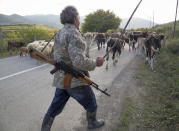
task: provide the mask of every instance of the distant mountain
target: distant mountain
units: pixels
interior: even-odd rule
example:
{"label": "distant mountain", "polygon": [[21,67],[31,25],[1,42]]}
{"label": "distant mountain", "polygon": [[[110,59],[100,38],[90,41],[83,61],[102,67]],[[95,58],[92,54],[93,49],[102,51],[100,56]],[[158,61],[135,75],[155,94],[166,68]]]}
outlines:
{"label": "distant mountain", "polygon": [[[0,25],[7,25],[22,24],[28,24],[26,23],[35,24],[41,24],[49,26],[55,28],[61,28],[63,26],[60,22],[60,16],[58,15],[50,15],[52,14],[46,15],[33,15],[21,16],[16,14],[10,15],[6,15],[0,14]],[[82,17],[83,19],[85,18],[83,17]]]}
{"label": "distant mountain", "polygon": [[[0,14],[0,25],[4,25],[19,24],[24,24],[28,23],[35,24],[40,24],[47,25],[51,27],[57,28],[61,28],[62,26],[61,22],[60,24],[60,19],[59,15],[50,15],[52,14],[46,15],[33,15],[21,16],[16,14],[10,15],[6,15]],[[153,23],[151,21],[139,18],[132,18],[132,19],[129,25],[128,24],[128,29],[133,28],[147,28],[152,27]],[[121,28],[123,28],[127,22],[128,19],[123,19],[120,25]],[[80,22],[83,23],[85,18],[86,17],[82,17],[84,16],[80,17]],[[153,24],[156,25],[156,24],[157,23]]]}
{"label": "distant mountain", "polygon": [[26,19],[22,16],[16,14],[10,15],[6,15],[0,14],[0,25],[6,25],[17,24],[21,24],[28,23],[28,20]]}
{"label": "distant mountain", "polygon": [[60,24],[60,19],[59,15],[26,15],[28,16],[24,16],[25,19],[26,17],[27,21],[28,19],[30,23],[37,24],[42,24],[51,26],[57,28],[61,28],[62,26],[61,22]]}
{"label": "distant mountain", "polygon": [[[135,18],[132,18],[127,28],[128,29],[145,28],[151,28],[153,26],[153,22],[145,19],[139,18],[133,17]],[[123,19],[120,25],[120,28],[124,28],[124,27],[126,24],[128,20],[128,18],[124,18],[126,19]],[[154,26],[158,24],[156,23],[154,23]]]}
{"label": "distant mountain", "polygon": [[59,16],[55,15],[35,15],[21,16],[16,14],[10,15],[6,15],[0,14],[0,25],[7,25],[22,24],[42,24],[56,28],[59,28],[63,26],[60,24],[60,20]]}

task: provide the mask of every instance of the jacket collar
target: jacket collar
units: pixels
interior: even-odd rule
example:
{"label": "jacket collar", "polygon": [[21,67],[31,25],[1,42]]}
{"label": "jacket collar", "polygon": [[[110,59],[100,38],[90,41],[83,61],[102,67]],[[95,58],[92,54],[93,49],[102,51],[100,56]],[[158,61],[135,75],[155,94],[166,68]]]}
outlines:
{"label": "jacket collar", "polygon": [[64,26],[66,28],[76,28],[75,25],[66,23]]}

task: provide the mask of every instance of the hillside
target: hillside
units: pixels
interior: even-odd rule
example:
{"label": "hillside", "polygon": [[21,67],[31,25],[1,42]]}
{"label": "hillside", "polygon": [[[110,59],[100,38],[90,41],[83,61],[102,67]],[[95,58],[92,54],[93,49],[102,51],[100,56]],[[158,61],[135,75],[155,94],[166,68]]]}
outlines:
{"label": "hillside", "polygon": [[60,19],[59,15],[27,15],[29,16],[24,16],[25,19],[26,17],[27,21],[28,19],[30,23],[38,24],[42,24],[51,26],[57,28],[61,28],[62,26],[60,23]]}
{"label": "hillside", "polygon": [[[154,30],[157,32],[161,32],[165,33],[168,37],[173,37],[174,23],[175,22],[169,22],[169,23],[158,25],[155,26]],[[178,37],[179,35],[179,21],[176,22],[176,27],[175,36]]]}
{"label": "hillside", "polygon": [[[33,24],[42,24],[57,28],[61,28],[63,26],[60,24],[60,20],[59,15],[51,15],[53,14],[45,15],[33,15],[21,16],[16,14],[12,15],[6,15],[0,14],[0,25],[18,24],[30,23]],[[152,22],[151,21],[139,18],[133,18],[130,23],[128,27],[129,28],[148,28],[152,26]],[[124,27],[128,19],[123,19],[120,26],[122,28]],[[83,23],[85,18],[86,17],[82,16],[80,18],[80,23]],[[156,25],[156,24],[157,23],[153,24]]]}
{"label": "hillside", "polygon": [[[174,22],[170,22],[165,24],[159,25],[158,25],[154,28],[157,30],[162,30],[169,31],[173,30],[174,26]],[[176,22],[176,31],[178,31],[179,29],[179,20],[177,21]]]}
{"label": "hillside", "polygon": [[0,14],[0,25],[5,25],[18,24],[22,24],[29,23],[29,21],[27,19],[22,16],[15,14],[9,16],[7,15]]}
{"label": "hillside", "polygon": [[[132,18],[127,28],[128,29],[134,28],[132,29],[141,28],[151,28],[153,25],[152,21],[147,20],[140,18],[134,18],[136,17]],[[120,25],[121,29],[122,27],[123,29],[126,24],[128,20],[128,18],[124,18],[126,19],[123,19]],[[154,23],[154,25],[157,25],[157,23]]]}
{"label": "hillside", "polygon": [[16,14],[10,15],[6,15],[0,14],[0,25],[9,25],[24,24],[41,24],[49,26],[55,28],[60,28],[62,26],[59,21],[59,16],[55,15],[35,15],[21,16]]}

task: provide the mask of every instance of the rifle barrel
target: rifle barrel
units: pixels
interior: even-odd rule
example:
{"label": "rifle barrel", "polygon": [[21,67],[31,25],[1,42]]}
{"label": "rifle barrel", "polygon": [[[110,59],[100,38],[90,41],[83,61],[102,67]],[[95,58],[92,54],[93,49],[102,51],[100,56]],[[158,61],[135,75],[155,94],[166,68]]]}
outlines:
{"label": "rifle barrel", "polygon": [[99,86],[95,83],[93,82],[92,81],[91,86],[92,86],[96,89],[103,93],[104,94],[108,96],[109,96],[111,95],[107,93],[106,90],[103,90],[97,87]]}

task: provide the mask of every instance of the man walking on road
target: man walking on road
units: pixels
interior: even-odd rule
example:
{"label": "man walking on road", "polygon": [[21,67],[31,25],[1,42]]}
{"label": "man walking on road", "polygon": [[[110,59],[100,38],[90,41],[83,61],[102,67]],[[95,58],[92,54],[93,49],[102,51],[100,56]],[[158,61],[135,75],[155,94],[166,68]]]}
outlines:
{"label": "man walking on road", "polygon": [[[59,30],[55,37],[54,52],[54,58],[57,62],[62,61],[66,63],[68,65],[81,72],[88,75],[88,71],[92,71],[93,70],[98,66],[98,67],[102,66],[104,61],[103,57],[97,57],[97,59],[88,58],[85,51],[86,47],[86,43],[83,39],[79,31],[79,25],[80,25],[78,12],[76,8],[72,6],[68,6],[61,12],[60,16],[61,22],[64,26],[63,28]],[[66,73],[60,70],[56,72],[54,77],[53,86],[56,87],[55,95],[47,112],[43,120],[41,131],[50,131],[52,125],[55,117],[61,113],[66,103],[70,97],[74,98],[76,100],[83,106],[86,111],[86,115],[88,123],[88,129],[91,129],[98,128],[104,125],[104,121],[102,120],[96,120],[97,105],[95,96],[93,91],[90,86],[82,82],[75,78],[72,78],[71,84],[70,88],[64,88],[64,80]]]}

